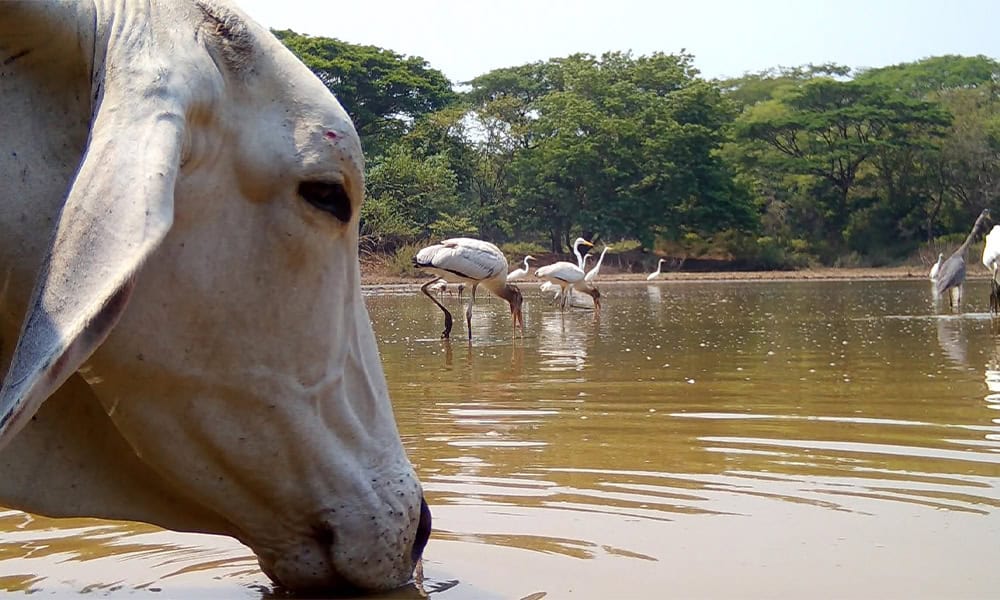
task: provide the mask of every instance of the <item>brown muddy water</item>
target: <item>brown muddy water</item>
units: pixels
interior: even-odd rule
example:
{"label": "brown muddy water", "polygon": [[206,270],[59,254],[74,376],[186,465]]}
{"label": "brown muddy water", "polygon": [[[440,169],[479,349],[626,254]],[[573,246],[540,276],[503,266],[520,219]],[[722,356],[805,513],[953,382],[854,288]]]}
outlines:
{"label": "brown muddy water", "polygon": [[[970,281],[961,312],[932,301],[929,284],[921,281],[672,282],[604,285],[601,317],[581,308],[561,313],[526,284],[526,336],[512,344],[507,305],[481,295],[475,308],[470,346],[457,298],[444,297],[457,316],[451,343],[436,339],[443,325],[438,309],[411,288],[381,288],[367,296],[402,434],[434,512],[435,532],[426,550],[422,582],[386,597],[449,600],[571,598],[979,598],[1000,596],[1000,329],[986,314],[988,283]],[[51,520],[0,510],[0,590],[49,596],[87,593],[110,597],[269,598],[272,589],[247,549],[225,538],[167,532],[145,525],[85,520]]]}

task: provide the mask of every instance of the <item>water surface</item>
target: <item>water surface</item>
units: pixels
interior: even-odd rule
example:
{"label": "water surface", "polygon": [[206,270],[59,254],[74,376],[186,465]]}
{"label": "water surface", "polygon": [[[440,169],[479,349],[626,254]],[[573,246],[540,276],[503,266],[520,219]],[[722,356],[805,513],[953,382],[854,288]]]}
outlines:
{"label": "water surface", "polygon": [[[962,312],[934,305],[927,282],[669,282],[604,285],[601,317],[581,308],[562,313],[526,285],[526,337],[512,343],[507,305],[481,296],[474,310],[472,343],[467,343],[458,298],[446,298],[458,316],[452,342],[437,340],[442,324],[439,309],[411,290],[382,289],[368,297],[401,432],[434,512],[435,532],[426,551],[422,584],[390,597],[419,597],[423,591],[440,600],[541,598],[674,597],[997,597],[1000,580],[1000,335],[986,313],[987,283],[970,282]],[[80,520],[50,521],[11,511],[0,513],[0,590],[91,591],[106,595],[259,598],[271,589],[246,548],[224,538],[177,534],[142,525]]]}

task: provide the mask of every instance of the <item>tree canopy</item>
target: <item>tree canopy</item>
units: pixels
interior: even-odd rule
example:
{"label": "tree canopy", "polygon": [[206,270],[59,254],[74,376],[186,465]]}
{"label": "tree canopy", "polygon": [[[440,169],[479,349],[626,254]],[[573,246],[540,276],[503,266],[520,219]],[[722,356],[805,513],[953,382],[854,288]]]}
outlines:
{"label": "tree canopy", "polygon": [[416,119],[441,109],[454,101],[457,96],[447,78],[419,57],[406,57],[389,50],[371,46],[356,45],[325,37],[313,37],[286,30],[273,32],[290,49],[334,92],[354,122],[367,152],[378,154],[387,150],[398,137],[404,134]]}
{"label": "tree canopy", "polygon": [[748,264],[771,267],[849,261],[876,264],[899,260],[929,241],[966,231],[972,218],[998,195],[1000,160],[1000,64],[988,57],[939,56],[880,68],[857,70],[836,64],[783,67],[721,81],[703,79],[690,53],[635,55],[628,52],[574,55],[496,69],[457,87],[424,60],[375,47],[278,30],[277,35],[336,94],[359,128],[368,158],[368,200],[362,212],[364,231],[385,248],[447,235],[476,235],[495,242],[541,243],[558,252],[577,234],[608,240],[632,239],[648,250],[663,244],[684,248],[692,239]]}

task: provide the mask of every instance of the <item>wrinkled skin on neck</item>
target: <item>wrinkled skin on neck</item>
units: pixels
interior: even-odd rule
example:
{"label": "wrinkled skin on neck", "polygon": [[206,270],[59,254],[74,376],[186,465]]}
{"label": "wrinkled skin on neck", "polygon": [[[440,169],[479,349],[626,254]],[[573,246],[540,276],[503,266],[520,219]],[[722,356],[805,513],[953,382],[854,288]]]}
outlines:
{"label": "wrinkled skin on neck", "polygon": [[[0,8],[0,59],[12,46],[30,48],[32,59],[6,66],[0,91],[9,108],[0,128],[21,154],[0,159],[0,337],[6,366],[41,265],[64,198],[88,144],[92,157],[102,139],[177,139],[177,156],[156,154],[175,179],[167,194],[167,232],[135,266],[113,322],[104,310],[87,327],[107,326],[106,338],[52,396],[101,407],[78,418],[118,441],[96,450],[80,439],[76,456],[101,456],[104,464],[74,465],[74,487],[83,499],[69,504],[45,484],[66,480],[62,464],[32,479],[17,471],[70,427],[56,418],[30,421],[0,452],[12,476],[0,486],[0,502],[55,516],[93,516],[135,519],[188,530],[234,535],[253,549],[270,578],[294,590],[391,589],[408,581],[429,529],[429,514],[395,425],[371,325],[360,292],[357,227],[364,182],[360,143],[347,115],[325,87],[269,34],[226,3],[173,0],[144,2],[46,3]],[[334,185],[345,195],[334,214],[301,195],[303,181]],[[127,207],[136,201],[136,191],[124,186],[102,201]],[[154,103],[150,120],[122,118],[144,102]],[[155,503],[140,495],[141,488],[157,489],[168,501]],[[128,255],[123,246],[107,256]],[[83,47],[94,54],[69,55]],[[98,475],[116,468],[116,478]],[[92,244],[114,244],[105,236]],[[43,412],[58,410],[55,400]]]}

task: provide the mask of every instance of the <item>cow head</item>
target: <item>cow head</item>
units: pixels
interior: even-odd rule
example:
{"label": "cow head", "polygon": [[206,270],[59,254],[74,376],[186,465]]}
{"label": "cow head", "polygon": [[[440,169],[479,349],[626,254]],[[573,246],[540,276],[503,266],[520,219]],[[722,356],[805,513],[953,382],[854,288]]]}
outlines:
{"label": "cow head", "polygon": [[[0,17],[26,31],[75,27],[85,49],[80,72],[89,73],[85,147],[52,231],[35,232],[50,239],[0,394],[0,446],[8,444],[68,378],[81,376],[127,446],[176,495],[186,529],[232,534],[253,548],[268,575],[291,589],[390,588],[407,582],[429,532],[429,511],[396,429],[373,333],[361,295],[357,255],[358,219],[364,188],[362,151],[351,121],[329,91],[271,35],[221,0],[174,0],[80,4],[30,1],[5,3]],[[24,70],[44,51],[43,42],[25,37]],[[70,118],[52,128],[73,126]]]}

